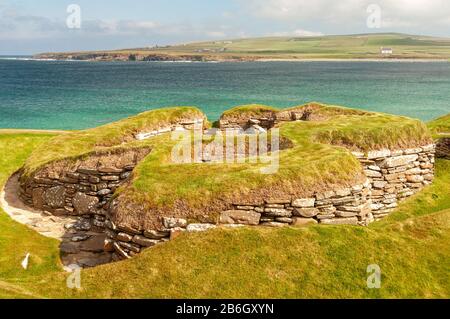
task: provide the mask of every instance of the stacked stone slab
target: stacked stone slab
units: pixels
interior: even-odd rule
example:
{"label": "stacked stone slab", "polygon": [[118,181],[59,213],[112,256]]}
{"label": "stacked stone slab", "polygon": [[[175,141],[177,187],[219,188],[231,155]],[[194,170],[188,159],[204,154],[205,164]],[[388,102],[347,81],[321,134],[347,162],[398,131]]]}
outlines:
{"label": "stacked stone slab", "polygon": [[365,182],[354,186],[317,193],[305,198],[282,198],[272,199],[259,203],[253,203],[243,202],[231,204],[229,210],[221,212],[215,224],[207,223],[189,223],[186,219],[168,216],[161,216],[162,230],[149,230],[145,231],[116,226],[110,220],[106,221],[108,238],[105,248],[113,252],[114,260],[129,258],[146,248],[165,242],[184,232],[196,232],[205,231],[219,226],[226,227],[257,226],[275,227],[296,226],[311,224],[338,225],[354,225],[365,226],[388,215],[397,206],[398,202],[414,194],[424,187],[432,182],[434,176],[435,144],[421,147],[401,150],[385,150],[371,151],[366,154],[357,152],[352,153],[358,158],[362,165],[367,178]]}
{"label": "stacked stone slab", "polygon": [[[136,165],[151,151],[147,148],[138,148],[114,152],[94,153],[86,159],[77,160],[73,163],[59,164],[54,165],[51,163],[29,177],[22,176],[20,183],[19,197],[28,205],[57,215],[93,216],[99,226],[103,223],[105,214],[108,209],[110,200],[120,185],[128,179]],[[193,118],[185,119],[154,131],[138,133],[134,138],[143,139],[177,130],[192,130],[198,125],[203,128],[204,118]]]}
{"label": "stacked stone slab", "polygon": [[323,193],[318,193],[308,198],[304,198],[290,199],[292,198],[266,200],[264,203],[258,204],[244,203],[234,204],[232,210],[222,212],[220,216],[220,224],[228,224],[257,225],[275,227],[281,227],[291,225],[302,225],[310,223],[316,223],[336,225],[346,224],[357,225],[365,225],[373,219],[370,213],[370,195],[371,185],[368,179],[364,184],[356,185],[351,187],[328,191]]}
{"label": "stacked stone slab", "polygon": [[269,130],[278,124],[283,122],[298,121],[309,121],[319,119],[319,118],[313,111],[318,107],[313,104],[307,107],[295,108],[290,110],[280,111],[266,111],[257,116],[252,115],[248,116],[244,114],[237,118],[222,117],[219,121],[219,127],[221,130],[232,129],[240,129],[247,130],[251,128],[260,127],[265,130]]}
{"label": "stacked stone slab", "polygon": [[157,244],[167,242],[170,237],[170,231],[169,229],[161,231],[155,230],[140,231],[127,226],[116,226],[111,220],[106,220],[105,225],[105,231],[107,236],[104,247],[105,251],[112,253],[112,260],[116,261],[130,258],[141,252],[144,249],[155,246]]}
{"label": "stacked stone slab", "polygon": [[91,219],[92,225],[99,228],[103,228],[107,209],[112,196],[117,189],[130,175],[136,164],[137,163],[131,163],[123,167],[109,167],[91,168],[80,166],[73,171],[63,172],[62,176],[38,176],[22,181],[19,193],[21,199],[28,205],[51,213],[55,215],[67,215],[83,217],[87,219]]}
{"label": "stacked stone slab", "polygon": [[205,119],[190,119],[192,120],[187,120],[157,129],[158,130],[144,131],[139,133],[134,136],[138,140],[144,140],[170,132],[179,131],[183,131],[192,130],[198,127],[203,128]]}
{"label": "stacked stone slab", "polygon": [[441,158],[450,159],[450,138],[445,137],[447,138],[442,138],[438,139],[436,147],[436,157]]}
{"label": "stacked stone slab", "polygon": [[241,130],[239,129],[247,130],[251,128],[255,128],[256,129],[261,128],[265,130],[268,130],[273,127],[276,123],[276,118],[270,113],[266,115],[268,116],[254,117],[237,120],[223,119],[219,120],[219,126],[221,130],[231,129],[234,130]]}
{"label": "stacked stone slab", "polygon": [[84,228],[88,231],[93,225],[97,230],[106,232],[107,238],[104,246],[105,252],[112,252],[112,261],[131,258],[143,250],[174,238],[182,232],[198,232],[221,226],[225,227],[256,226],[276,227],[297,226],[309,224],[340,225],[357,225],[364,226],[389,214],[397,206],[399,201],[412,195],[433,181],[434,172],[435,144],[417,148],[400,150],[385,150],[371,151],[366,154],[356,152],[352,153],[361,161],[367,180],[363,183],[340,189],[332,189],[303,198],[282,198],[272,199],[259,203],[230,203],[229,209],[220,213],[216,223],[190,223],[185,219],[172,216],[161,216],[162,229],[137,230],[124,225],[115,225],[109,218],[109,211],[114,203],[111,199],[114,192],[130,175],[137,161],[121,167],[86,168],[81,165],[73,171],[63,172],[61,177],[50,174],[37,176],[22,183],[20,194],[22,199],[30,205],[56,214],[76,215],[82,217]]}
{"label": "stacked stone slab", "polygon": [[[56,215],[76,215],[83,219],[80,225],[86,225],[86,231],[92,226],[106,233],[104,251],[112,253],[112,260],[129,259],[143,250],[174,238],[180,233],[205,231],[218,226],[228,227],[253,226],[282,227],[292,225],[320,224],[329,225],[357,225],[364,226],[389,214],[397,206],[399,201],[412,195],[431,183],[434,176],[435,144],[409,149],[371,151],[367,153],[353,152],[361,164],[367,179],[360,184],[313,194],[303,198],[297,198],[289,196],[253,203],[229,203],[228,209],[220,213],[215,223],[190,223],[185,219],[169,215],[161,216],[161,227],[157,229],[133,229],[126,225],[115,225],[109,217],[114,207],[113,194],[128,178],[136,165],[150,150],[137,156],[132,156],[132,161],[123,161],[124,154],[106,154],[108,163],[116,163],[112,165],[93,165],[84,165],[82,161],[75,165],[64,167],[57,172],[44,169],[30,178],[26,178],[21,181],[20,196],[25,203],[36,208],[50,212]],[[220,129],[231,128],[245,129],[256,125],[267,130],[281,122],[303,120],[310,120],[313,115],[306,109],[265,113],[259,118],[250,118],[234,122],[227,120],[221,120]],[[139,133],[135,138],[142,139],[176,130],[186,130],[191,129],[204,122],[195,119],[155,131]]]}
{"label": "stacked stone slab", "polygon": [[362,153],[354,153],[362,164],[366,175],[371,180],[372,189],[371,196],[372,202],[371,206],[372,212],[376,220],[386,216],[395,208],[398,206],[398,201],[413,195],[427,185],[432,183],[434,176],[435,150],[435,145],[429,145],[421,147],[401,150],[388,150],[372,151],[365,155]]}
{"label": "stacked stone slab", "polygon": [[215,224],[207,223],[189,223],[186,219],[166,216],[161,217],[163,228],[159,230],[139,230],[124,226],[117,226],[110,220],[105,221],[106,231],[108,238],[105,243],[105,250],[113,253],[113,261],[133,257],[144,249],[166,242],[184,232],[201,232],[220,226],[227,227],[254,226],[281,227],[292,225],[296,226],[305,225],[310,223],[332,225],[366,225],[374,220],[370,212],[370,196],[371,184],[368,179],[364,184],[356,185],[352,187],[317,194],[310,198],[286,199],[272,199],[259,204],[240,203],[231,205],[230,210],[221,212],[219,218]]}

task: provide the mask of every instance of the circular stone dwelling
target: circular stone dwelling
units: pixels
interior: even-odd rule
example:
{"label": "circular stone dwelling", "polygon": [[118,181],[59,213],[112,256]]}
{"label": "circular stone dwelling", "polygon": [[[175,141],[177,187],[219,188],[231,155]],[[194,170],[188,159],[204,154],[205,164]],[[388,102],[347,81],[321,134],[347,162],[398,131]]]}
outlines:
{"label": "circular stone dwelling", "polygon": [[[104,236],[96,251],[107,256],[106,261],[130,258],[144,249],[172,239],[182,232],[196,232],[218,227],[260,226],[273,227],[298,226],[310,224],[339,225],[346,224],[364,226],[391,213],[402,199],[414,194],[433,181],[435,148],[429,131],[422,122],[408,118],[314,103],[286,109],[281,109],[260,105],[239,106],[226,112],[212,125],[199,109],[191,107],[178,107],[154,110],[100,127],[56,136],[33,152],[19,173],[18,196],[27,205],[51,215],[73,217],[77,221],[66,227],[69,237],[82,241],[89,238],[80,232],[96,232]],[[69,245],[62,251],[66,255],[79,253]]]}

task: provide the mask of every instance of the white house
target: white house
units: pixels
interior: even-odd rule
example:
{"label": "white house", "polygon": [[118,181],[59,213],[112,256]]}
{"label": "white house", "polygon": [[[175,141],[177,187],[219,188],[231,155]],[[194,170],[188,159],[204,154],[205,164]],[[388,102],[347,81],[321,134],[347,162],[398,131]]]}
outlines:
{"label": "white house", "polygon": [[383,48],[385,47],[381,48],[381,54],[385,55],[389,55],[393,54],[393,49],[391,48]]}

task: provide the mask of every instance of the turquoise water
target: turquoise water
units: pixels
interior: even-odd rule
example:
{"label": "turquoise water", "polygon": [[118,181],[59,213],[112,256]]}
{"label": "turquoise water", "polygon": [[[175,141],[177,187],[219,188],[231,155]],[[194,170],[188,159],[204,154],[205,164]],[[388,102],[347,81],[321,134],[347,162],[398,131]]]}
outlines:
{"label": "turquoise water", "polygon": [[360,62],[281,62],[259,63],[103,63],[79,62],[0,60],[0,128],[69,129],[79,129],[93,127],[129,116],[149,109],[167,106],[186,105],[198,106],[212,119],[217,119],[224,110],[240,104],[259,103],[282,107],[292,106],[312,101],[316,101],[408,116],[428,120],[450,112],[450,63]]}

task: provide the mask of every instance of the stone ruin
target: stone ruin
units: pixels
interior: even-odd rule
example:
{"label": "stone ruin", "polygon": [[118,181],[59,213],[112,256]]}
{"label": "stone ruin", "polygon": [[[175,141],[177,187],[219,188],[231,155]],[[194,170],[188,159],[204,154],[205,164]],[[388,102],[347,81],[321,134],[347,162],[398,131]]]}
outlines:
{"label": "stone ruin", "polygon": [[[386,149],[371,151],[367,153],[354,152],[353,155],[361,162],[366,180],[347,188],[333,189],[304,198],[285,197],[256,202],[228,202],[228,209],[221,212],[215,223],[191,223],[185,219],[171,216],[170,211],[160,216],[162,228],[156,229],[135,229],[127,225],[116,224],[110,217],[117,204],[114,194],[116,190],[129,181],[135,167],[152,150],[147,148],[138,149],[117,153],[96,154],[87,159],[77,161],[73,163],[56,166],[48,165],[29,178],[21,177],[19,197],[28,205],[55,215],[77,216],[78,221],[67,226],[67,231],[80,241],[89,237],[83,236],[83,232],[95,232],[105,236],[99,253],[108,255],[105,262],[131,258],[145,249],[172,239],[181,233],[203,231],[221,226],[226,227],[256,226],[279,227],[310,224],[339,225],[356,225],[365,226],[386,216],[395,209],[400,201],[414,194],[432,182],[434,177],[435,145],[426,145],[416,148],[390,150]],[[257,131],[267,131],[281,122],[303,120],[309,120],[314,116],[307,108],[302,111],[292,111],[264,114],[258,118],[252,117],[233,122],[223,119],[219,122],[221,130],[228,129],[247,129],[252,127]],[[193,129],[194,125],[201,124],[198,118],[155,131],[139,133],[135,138],[143,139],[172,131]],[[69,242],[62,246],[63,254],[70,256],[79,253],[74,244]]]}

